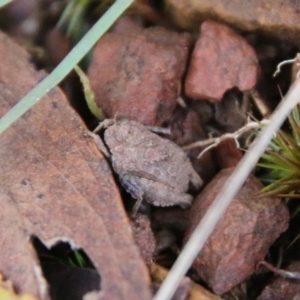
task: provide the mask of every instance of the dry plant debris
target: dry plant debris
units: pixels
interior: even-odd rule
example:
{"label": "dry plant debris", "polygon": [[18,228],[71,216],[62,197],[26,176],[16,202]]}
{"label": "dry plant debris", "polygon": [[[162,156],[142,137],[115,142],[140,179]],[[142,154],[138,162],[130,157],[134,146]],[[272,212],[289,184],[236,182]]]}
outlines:
{"label": "dry plant debris", "polygon": [[0,273],[0,299],[3,300],[38,300],[38,298],[28,294],[17,295],[13,289],[12,284],[10,281],[7,281],[3,280],[3,277]]}
{"label": "dry plant debris", "polygon": [[[174,299],[183,299],[179,297],[181,293],[182,294],[183,289],[188,292],[186,298],[184,299],[189,300],[220,300],[222,299],[218,296],[211,293],[211,292],[204,288],[200,285],[196,284],[191,281],[189,281],[188,277],[185,277],[182,283],[174,297],[176,298]],[[151,276],[152,276],[154,282],[159,284],[163,281],[168,273],[168,270],[154,263],[152,263],[150,267]]]}
{"label": "dry plant debris", "polygon": [[[101,293],[105,299],[150,299],[149,282],[147,271],[135,245],[128,220],[124,211],[120,196],[111,174],[111,170],[92,139],[84,134],[86,130],[82,122],[73,110],[60,90],[54,89],[12,126],[0,136],[0,196],[1,202],[0,219],[2,231],[0,237],[1,250],[0,263],[3,274],[12,281],[18,292],[31,294],[46,299],[47,293],[40,284],[34,270],[38,265],[37,257],[29,241],[30,235],[37,235],[48,247],[61,239],[68,240],[73,246],[84,248],[98,270],[101,277]],[[0,66],[1,101],[0,114],[2,115],[44,77],[46,73],[35,71],[29,62],[28,54],[1,32],[0,35]]]}
{"label": "dry plant debris", "polygon": [[[295,279],[283,277],[278,277],[273,279],[271,283],[266,286],[257,300],[282,299],[290,299],[295,300],[299,299],[300,295],[300,291],[299,278]],[[277,270],[280,271],[292,274],[297,272],[299,277],[300,266],[300,261],[295,261],[288,266],[286,270]]]}
{"label": "dry plant debris", "polygon": [[[191,53],[194,35],[177,33],[167,19],[155,19],[169,29],[146,25],[140,16],[122,18],[98,45],[90,73],[98,92],[98,103],[109,112],[109,116],[119,120],[121,115],[146,124],[169,126],[171,134],[167,137],[182,146],[199,141],[200,149],[195,148],[188,150],[188,156],[205,182],[209,182],[217,170],[243,163],[242,155],[235,143],[245,131],[260,127],[259,123],[252,122],[245,125],[250,108],[244,98],[254,91],[249,91],[258,79],[257,91],[264,97],[258,85],[269,87],[261,77],[266,76],[264,65],[267,58],[277,59],[281,49],[285,48],[284,43],[259,44],[260,35],[252,32],[239,34],[224,24],[204,20],[195,50]],[[5,245],[5,257],[11,257],[27,268],[23,274],[8,260],[3,263],[18,281],[15,286],[24,280],[23,289],[33,285],[36,291],[36,276],[28,266],[39,264],[27,237],[35,233],[50,247],[63,236],[75,247],[83,247],[96,265],[101,277],[101,291],[98,297],[147,299],[151,297],[147,275],[136,248],[133,244],[128,222],[108,165],[96,148],[91,136],[85,136],[86,130],[58,90],[53,90],[44,100],[14,125],[1,140],[0,165],[4,171],[1,178],[0,196],[3,200],[2,225],[10,229],[1,236]],[[223,216],[220,237],[214,239],[215,251],[210,251],[214,261],[207,264],[206,273],[214,273],[209,279],[205,278],[216,292],[222,293],[236,283],[233,269],[239,270],[238,282],[254,271],[253,262],[257,260],[257,252],[262,256],[276,236],[264,231],[266,241],[258,241],[253,225],[263,227],[255,214],[255,207],[238,201],[246,186],[254,180],[250,177],[229,208],[230,216]],[[192,172],[175,167],[179,177],[170,176],[171,181],[165,180],[169,165],[165,163],[165,147],[149,157],[135,157],[136,146],[147,154],[147,148],[143,147],[147,142],[155,144],[150,136],[142,130],[142,135],[148,138],[133,147],[129,136],[111,147],[113,167],[120,176],[122,182],[131,194],[146,196],[150,203],[161,205],[178,204],[185,206],[182,195],[186,193],[188,184],[183,184]],[[183,236],[190,216],[198,222],[206,208],[196,214],[195,206],[200,200],[201,194],[194,204],[192,213],[188,210],[144,206],[149,215],[138,215],[131,223],[143,259],[149,264],[153,257],[163,257],[166,251],[172,252],[171,260],[166,263],[170,267],[181,246]],[[4,104],[2,114],[33,86],[45,76],[44,72],[25,74],[10,74],[7,65],[0,67],[0,81],[3,92],[1,99]],[[61,59],[69,49],[69,43],[65,50],[58,46],[67,40],[62,30],[57,37],[52,27],[48,29],[53,32],[51,44],[54,57]],[[222,216],[232,188],[236,193],[235,180],[229,188],[224,187],[225,200],[217,197],[218,204],[212,216],[214,221]],[[203,241],[210,233],[214,225],[206,223],[194,249],[187,255],[190,260],[197,255]],[[200,75],[193,78],[195,95],[187,88],[190,78],[184,82],[189,67]],[[192,280],[185,279],[175,297],[186,298]],[[141,125],[127,119],[116,132],[127,130],[131,133]],[[228,231],[234,232],[239,244],[235,249],[228,249],[237,242],[230,234],[222,245],[218,246]],[[266,201],[259,199],[268,212],[279,200]],[[205,14],[215,17],[214,12],[220,12],[219,1],[212,0],[216,5]],[[239,266],[223,263],[230,254],[239,262]],[[207,146],[215,149],[206,152],[196,164],[196,155]],[[249,174],[244,170],[239,178],[235,178],[239,187]],[[252,250],[250,265],[243,251],[245,247]],[[214,180],[208,186],[211,193],[221,188],[217,184],[213,186]],[[11,66],[19,64],[22,55],[16,60],[8,59]],[[287,218],[282,217],[278,231],[277,236]],[[252,241],[243,242],[245,230]],[[217,18],[233,22],[221,13]],[[192,262],[186,264],[178,274],[187,270]],[[10,247],[8,241],[15,238],[19,240]],[[258,59],[263,72],[258,76]],[[268,4],[268,0],[262,0],[255,5]],[[231,3],[238,6],[235,1],[226,3],[228,12]],[[147,0],[135,2],[147,6]],[[239,220],[251,220],[240,226]],[[124,192],[123,201],[131,197]],[[106,265],[108,260],[113,262],[112,267]],[[106,108],[100,100],[101,96],[105,100]],[[61,281],[54,271],[55,281]],[[92,121],[85,119],[92,129]],[[284,215],[286,211],[282,209],[278,215]],[[179,235],[175,234],[171,227],[176,228]],[[214,265],[215,256],[220,265]],[[256,251],[260,245],[265,250]],[[249,44],[256,48],[256,55]],[[154,234],[157,240],[155,252]],[[229,251],[223,255],[222,248]],[[17,221],[11,225],[11,218]],[[96,252],[100,248],[106,252]],[[112,289],[117,283],[117,291]],[[189,60],[189,53],[194,57]]]}

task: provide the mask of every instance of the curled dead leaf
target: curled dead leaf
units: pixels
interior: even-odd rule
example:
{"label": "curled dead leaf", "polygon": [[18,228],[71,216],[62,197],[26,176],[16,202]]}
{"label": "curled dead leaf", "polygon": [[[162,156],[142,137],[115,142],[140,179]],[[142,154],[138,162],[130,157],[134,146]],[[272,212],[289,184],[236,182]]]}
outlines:
{"label": "curled dead leaf", "polygon": [[[148,273],[134,242],[128,219],[125,213],[121,199],[109,166],[92,139],[85,135],[86,127],[71,107],[61,91],[55,87],[44,98],[0,136],[0,200],[1,204],[0,217],[0,243],[1,247],[0,260],[1,270],[5,276],[11,280],[17,292],[30,294],[49,300],[46,283],[40,274],[39,262],[30,240],[31,235],[37,236],[49,248],[60,241],[68,241],[73,249],[83,248],[90,258],[101,276],[101,295],[106,299],[151,299]],[[4,115],[10,108],[39,82],[47,74],[34,70],[25,51],[0,32],[0,116]]]}

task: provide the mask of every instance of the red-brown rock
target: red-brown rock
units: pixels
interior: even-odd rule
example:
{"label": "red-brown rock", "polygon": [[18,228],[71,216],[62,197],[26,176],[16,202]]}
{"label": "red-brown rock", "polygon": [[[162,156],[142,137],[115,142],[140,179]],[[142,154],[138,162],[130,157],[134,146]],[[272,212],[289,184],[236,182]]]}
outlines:
{"label": "red-brown rock", "polygon": [[[281,233],[286,230],[288,226],[289,216],[287,208],[279,199],[267,197],[258,198],[257,193],[263,186],[251,175],[236,196],[223,217],[220,221],[202,250],[196,259],[193,265],[200,277],[209,285],[213,292],[220,295],[231,289],[232,287],[241,282],[255,271],[256,264],[265,257],[270,246]],[[228,177],[231,173],[233,169],[224,169],[212,180],[195,200],[191,209],[191,217],[189,227],[186,233],[185,240],[187,240],[224,184]]]}
{"label": "red-brown rock", "polygon": [[259,70],[258,61],[254,50],[246,41],[227,26],[211,21],[205,21],[201,26],[201,33],[194,49],[185,84],[185,90],[187,95],[194,99],[208,99],[215,102],[221,100],[225,92],[233,87],[237,87],[242,91],[246,91],[251,89],[255,86]]}
{"label": "red-brown rock", "polygon": [[48,32],[45,38],[45,46],[47,53],[47,64],[51,67],[58,65],[65,57],[71,49],[71,44],[67,37],[63,33],[60,29],[56,28],[54,28]]}
{"label": "red-brown rock", "polygon": [[171,132],[171,137],[174,142],[180,146],[185,146],[193,142],[207,138],[201,124],[202,122],[200,114],[194,109],[190,108],[186,109],[181,108],[175,111],[177,112],[174,114],[170,124]]}
{"label": "red-brown rock", "polygon": [[146,264],[150,265],[152,261],[152,257],[155,250],[156,244],[154,235],[152,231],[150,221],[148,217],[145,215],[140,213],[136,215],[136,216],[132,221],[132,227],[135,241],[138,247],[139,247],[140,253]]}
{"label": "red-brown rock", "polygon": [[168,207],[164,208],[158,207],[154,207],[152,211],[151,218],[152,223],[155,231],[158,231],[162,229],[167,229],[174,232],[178,235],[183,235],[187,228],[189,217],[190,219],[190,210],[188,209],[182,209],[178,207]]}
{"label": "red-brown rock", "polygon": [[232,139],[227,139],[223,141],[214,149],[213,150],[213,156],[217,165],[220,169],[234,167],[238,164],[242,157],[242,153],[240,149],[237,147],[236,142]]}
{"label": "red-brown rock", "polygon": [[[300,287],[299,280],[295,279],[289,279],[281,277],[278,277],[269,285],[265,287],[262,293],[257,299],[258,300],[274,300],[272,299],[281,300],[291,299],[295,300],[300,299]],[[293,262],[287,269],[287,271],[292,272],[300,272],[300,263],[298,260],[297,262]]]}
{"label": "red-brown rock", "polygon": [[180,34],[158,27],[151,27],[153,28],[131,30],[127,32],[112,32],[107,34],[103,37],[99,41],[94,52],[93,59],[88,74],[91,84],[96,96],[96,102],[103,110],[108,117],[120,116],[136,120],[144,124],[160,126],[169,119],[172,113],[175,108],[180,87],[181,78],[184,72],[190,43],[190,39],[188,35],[184,34]]}
{"label": "red-brown rock", "polygon": [[[174,142],[180,146],[186,146],[190,144],[207,138],[203,128],[204,123],[212,116],[212,112],[209,106],[207,107],[204,102],[200,102],[199,104],[205,104],[201,106],[203,108],[202,112],[197,111],[196,107],[191,107],[187,109],[178,109],[174,115],[170,124],[171,132],[171,138]],[[200,158],[198,158],[199,154],[203,149],[199,148],[195,148],[186,151],[191,161],[193,166],[196,171],[205,182],[210,181],[217,172],[216,166],[212,158],[211,152],[207,152],[203,154]]]}

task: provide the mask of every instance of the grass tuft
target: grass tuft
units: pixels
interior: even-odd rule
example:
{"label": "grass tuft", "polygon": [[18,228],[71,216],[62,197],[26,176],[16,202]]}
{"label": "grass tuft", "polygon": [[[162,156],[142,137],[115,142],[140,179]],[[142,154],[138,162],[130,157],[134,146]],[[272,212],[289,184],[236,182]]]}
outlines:
{"label": "grass tuft", "polygon": [[260,179],[267,184],[261,191],[260,194],[266,196],[275,196],[283,198],[300,198],[300,105],[298,104],[292,111],[288,118],[291,126],[292,133],[288,134],[280,130],[269,146],[269,148],[262,156],[261,160],[257,165],[267,170],[266,174]]}

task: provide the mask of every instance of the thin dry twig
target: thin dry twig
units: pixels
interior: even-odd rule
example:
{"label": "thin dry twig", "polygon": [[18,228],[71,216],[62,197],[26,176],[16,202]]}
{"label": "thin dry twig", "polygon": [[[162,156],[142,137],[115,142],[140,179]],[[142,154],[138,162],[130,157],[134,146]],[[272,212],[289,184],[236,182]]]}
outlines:
{"label": "thin dry twig", "polygon": [[300,79],[297,79],[291,87],[286,96],[282,100],[270,118],[270,123],[264,128],[260,134],[252,144],[247,152],[234,171],[228,179],[223,187],[192,234],[170,271],[168,275],[155,296],[152,300],[167,300],[171,299],[179,284],[184,276],[203,247],[204,244],[210,236],[219,220],[221,219],[232,200],[243,184],[267,147],[274,134],[280,127],[294,106],[299,102],[300,96]]}
{"label": "thin dry twig", "polygon": [[109,159],[111,155],[110,154],[102,140],[99,135],[96,134],[92,132],[88,131],[86,131],[85,135],[92,137],[95,143],[98,148],[105,156],[105,157]]}
{"label": "thin dry twig", "polygon": [[261,261],[260,263],[259,261],[259,265],[263,265],[265,267],[269,270],[285,278],[296,279],[300,280],[300,272],[293,272],[277,268],[265,261]]}
{"label": "thin dry twig", "polygon": [[157,126],[146,126],[147,128],[148,129],[153,132],[156,133],[166,135],[171,135],[171,130],[168,128],[161,127]]}
{"label": "thin dry twig", "polygon": [[268,124],[269,124],[270,121],[266,119],[261,120],[263,121],[257,122],[249,122],[244,126],[239,129],[233,133],[227,133],[219,137],[214,138],[210,138],[202,141],[198,141],[183,147],[183,150],[188,150],[193,149],[199,147],[206,147],[198,156],[199,159],[204,153],[213,148],[217,146],[223,141],[227,139],[234,139],[236,142],[238,147],[239,147],[238,138],[243,134],[251,130],[255,129],[259,129]]}
{"label": "thin dry twig", "polygon": [[277,65],[276,71],[274,72],[273,77],[275,77],[281,72],[281,68],[282,66],[294,63],[297,59],[297,57],[296,57],[293,59],[283,61]]}
{"label": "thin dry twig", "polygon": [[251,98],[252,96],[252,101],[256,107],[263,118],[268,118],[270,115],[271,114],[269,109],[261,97],[257,90],[253,90],[250,92]]}

